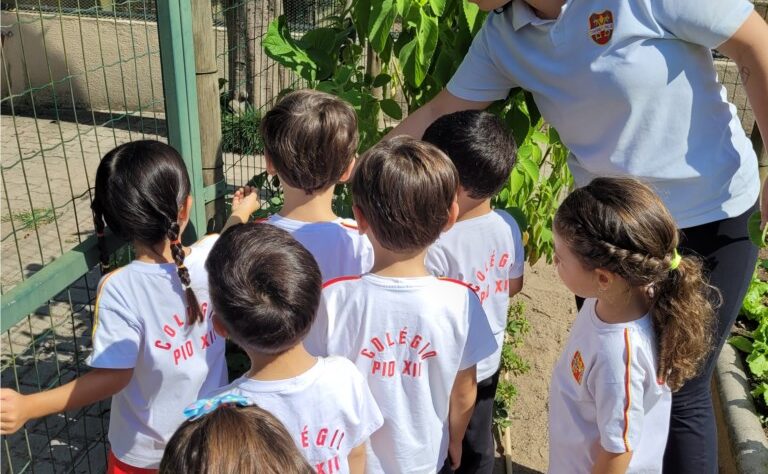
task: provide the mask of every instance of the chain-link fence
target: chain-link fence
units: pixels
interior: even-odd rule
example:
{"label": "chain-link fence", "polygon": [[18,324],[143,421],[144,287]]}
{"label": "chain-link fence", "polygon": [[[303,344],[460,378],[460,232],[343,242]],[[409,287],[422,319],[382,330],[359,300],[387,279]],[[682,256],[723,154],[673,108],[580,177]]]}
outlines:
{"label": "chain-link fence", "polygon": [[[0,116],[2,139],[0,236],[3,304],[0,362],[1,384],[27,394],[65,383],[82,373],[90,345],[90,331],[98,272],[65,264],[75,261],[93,230],[90,206],[95,170],[101,156],[118,144],[142,138],[165,139],[166,134],[157,24],[146,15],[122,14],[140,5],[143,12],[154,11],[154,1],[124,2],[111,10],[101,9],[96,1],[3,3]],[[2,439],[2,472],[102,472],[105,464],[109,402],[105,401],[73,412],[51,416],[28,423],[25,430]],[[48,267],[44,280],[63,278],[74,282],[58,295],[45,295],[45,289],[26,282]],[[15,299],[36,299],[30,314],[19,314],[12,307]],[[47,266],[56,259],[55,269]]]}

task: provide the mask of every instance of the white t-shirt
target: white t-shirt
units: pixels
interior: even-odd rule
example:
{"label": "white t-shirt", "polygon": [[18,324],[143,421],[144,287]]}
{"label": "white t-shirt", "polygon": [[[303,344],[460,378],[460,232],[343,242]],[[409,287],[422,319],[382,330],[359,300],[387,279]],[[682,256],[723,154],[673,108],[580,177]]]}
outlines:
{"label": "white t-shirt", "polygon": [[185,418],[182,410],[202,395],[226,383],[227,373],[224,356],[225,340],[217,335],[213,329],[205,261],[218,236],[209,236],[192,246],[184,262],[190,273],[191,284],[205,317],[204,322],[189,326],[186,321],[186,309],[176,264],[152,264],[135,261],[103,277],[97,294],[93,338],[93,351],[87,362],[91,367],[119,369],[134,368],[133,376],[127,386],[112,397],[109,432],[110,447],[118,459],[134,467],[157,469],[167,442]]}
{"label": "white t-shirt", "polygon": [[633,452],[627,473],[660,473],[668,434],[671,406],[671,393],[667,385],[657,383],[657,349],[650,314],[629,323],[609,324],[601,321],[595,312],[596,299],[587,299],[573,324],[568,342],[554,368],[550,389],[549,408],[549,428],[550,440],[549,473],[590,473],[595,462],[598,446],[612,453]]}
{"label": "white t-shirt", "polygon": [[309,223],[283,217],[276,214],[268,218],[265,222],[287,231],[314,256],[319,266],[324,281],[347,275],[359,275],[369,271],[373,265],[373,249],[367,237],[359,233],[356,223],[352,220],[339,218],[333,221]]}
{"label": "white t-shirt", "polygon": [[568,0],[557,20],[540,20],[524,1],[515,1],[501,14],[490,14],[447,88],[453,95],[471,101],[491,101],[505,98],[516,85],[531,91],[543,117],[557,129],[565,145],[570,149],[569,166],[578,186],[583,186],[598,176],[635,176],[654,187],[682,229],[742,214],[756,202],[759,191],[757,162],[752,145],[742,128],[734,106],[727,101],[726,90],[718,82],[710,51],[732,36],[754,9],[749,0]]}
{"label": "white t-shirt", "polygon": [[522,277],[524,269],[524,253],[521,233],[516,221],[506,212],[497,210],[481,216],[457,222],[430,247],[425,262],[428,269],[437,276],[449,277],[470,283],[475,289],[479,296],[498,346],[497,350],[490,356],[477,364],[477,380],[480,381],[492,376],[499,367],[505,332],[509,299],[509,280]]}
{"label": "white t-shirt", "polygon": [[320,357],[312,368],[300,375],[290,379],[270,381],[262,381],[241,377],[231,384],[216,391],[215,395],[230,393],[244,396],[279,419],[293,438],[298,448],[318,474],[349,473],[348,456],[353,449],[366,441],[383,423],[382,415],[364,379],[351,362],[341,357]]}
{"label": "white t-shirt", "polygon": [[372,435],[367,458],[367,473],[433,473],[442,466],[446,458],[449,439],[448,422],[450,394],[458,371],[472,367],[496,350],[496,343],[477,295],[463,283],[431,276],[411,278],[389,278],[371,274],[356,277],[346,277],[326,282],[316,321],[304,343],[308,351],[318,355],[341,355],[351,360],[366,378],[384,417],[384,426]]}

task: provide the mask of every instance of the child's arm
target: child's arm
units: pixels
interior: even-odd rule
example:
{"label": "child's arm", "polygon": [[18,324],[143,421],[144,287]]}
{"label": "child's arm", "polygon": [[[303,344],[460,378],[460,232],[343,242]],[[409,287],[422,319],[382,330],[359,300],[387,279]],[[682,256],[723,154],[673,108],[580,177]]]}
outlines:
{"label": "child's arm", "polygon": [[515,295],[521,291],[523,284],[524,276],[519,276],[521,277],[509,279],[509,296],[511,297]]}
{"label": "child's arm", "polygon": [[594,474],[624,474],[627,470],[632,456],[632,452],[618,453],[612,453],[599,446],[599,451],[594,465],[591,471]]}
{"label": "child's arm", "polygon": [[450,435],[449,448],[449,453],[451,464],[451,469],[456,470],[459,466],[462,455],[462,441],[474,408],[477,392],[476,369],[476,364],[466,369],[458,372],[451,392],[449,414],[449,431]]}
{"label": "child's arm", "polygon": [[246,186],[237,190],[234,194],[232,200],[232,207],[230,216],[222,229],[222,232],[231,226],[248,222],[249,217],[261,206],[256,188],[250,186]]}
{"label": "child's arm", "polygon": [[364,474],[365,470],[366,456],[366,447],[365,443],[362,443],[350,451],[348,458],[348,463],[351,474]]}
{"label": "child's arm", "polygon": [[11,389],[0,389],[0,434],[5,435],[12,434],[22,427],[28,420],[42,417],[52,414],[79,408],[107,398],[122,390],[129,382],[133,374],[133,369],[102,369],[96,368],[84,375],[62,386],[50,390],[28,395],[22,395]]}

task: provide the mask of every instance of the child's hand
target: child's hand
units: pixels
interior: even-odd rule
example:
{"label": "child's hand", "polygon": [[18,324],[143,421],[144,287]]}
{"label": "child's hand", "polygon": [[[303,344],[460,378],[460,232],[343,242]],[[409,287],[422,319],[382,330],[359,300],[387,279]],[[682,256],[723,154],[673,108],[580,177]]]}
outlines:
{"label": "child's hand", "polygon": [[448,451],[450,462],[451,470],[454,471],[459,468],[462,456],[462,440],[460,439],[456,441],[452,439],[449,444]]}
{"label": "child's hand", "polygon": [[25,402],[26,397],[11,389],[0,389],[0,434],[4,435],[8,435],[16,432],[30,419]]}
{"label": "child's hand", "polygon": [[247,213],[248,216],[260,208],[260,203],[257,189],[251,186],[247,186],[238,189],[234,194],[232,201],[232,213],[236,212],[240,215]]}

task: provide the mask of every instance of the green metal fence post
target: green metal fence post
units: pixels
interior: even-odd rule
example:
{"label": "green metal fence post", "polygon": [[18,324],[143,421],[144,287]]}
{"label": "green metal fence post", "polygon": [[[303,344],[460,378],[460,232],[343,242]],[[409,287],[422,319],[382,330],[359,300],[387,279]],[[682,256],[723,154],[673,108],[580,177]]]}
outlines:
{"label": "green metal fence post", "polygon": [[201,148],[199,126],[192,19],[191,9],[185,0],[163,0],[157,2],[157,19],[164,92],[166,107],[166,115],[169,143],[181,153],[190,174],[194,203],[186,236],[191,239],[195,239],[205,233],[206,227],[204,189],[202,174]]}

